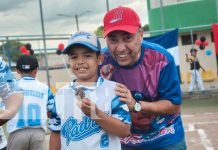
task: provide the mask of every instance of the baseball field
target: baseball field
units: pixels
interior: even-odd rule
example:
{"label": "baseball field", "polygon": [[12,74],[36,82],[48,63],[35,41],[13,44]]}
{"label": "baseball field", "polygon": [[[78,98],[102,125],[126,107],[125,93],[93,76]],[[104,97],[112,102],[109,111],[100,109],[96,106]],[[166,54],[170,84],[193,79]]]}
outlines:
{"label": "baseball field", "polygon": [[182,109],[182,116],[185,129],[187,148],[189,150],[218,150],[218,96],[212,96],[209,94],[205,94],[206,96],[193,95],[189,98],[185,98],[183,102]]}

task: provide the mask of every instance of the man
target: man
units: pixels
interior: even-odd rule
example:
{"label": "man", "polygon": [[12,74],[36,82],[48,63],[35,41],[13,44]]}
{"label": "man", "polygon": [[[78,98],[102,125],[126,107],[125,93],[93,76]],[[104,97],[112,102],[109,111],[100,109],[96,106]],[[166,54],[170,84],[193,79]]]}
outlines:
{"label": "man", "polygon": [[[23,99],[23,94],[21,94],[22,90],[17,86],[17,82],[13,75],[12,74],[9,68],[6,64],[4,60],[0,57],[0,92],[1,104],[5,107],[4,109],[0,108],[0,125],[2,125],[5,123],[14,116],[17,112],[22,103]],[[6,150],[7,141],[6,140],[3,130],[0,126],[0,150]]]}
{"label": "man", "polygon": [[192,92],[195,84],[197,84],[201,91],[204,91],[204,87],[202,79],[200,74],[199,69],[202,69],[204,71],[206,70],[201,66],[198,58],[197,57],[197,49],[193,48],[190,51],[191,57],[188,56],[188,54],[186,54],[186,61],[190,63],[191,76],[191,80],[189,88],[189,92]]}
{"label": "man", "polygon": [[170,150],[185,150],[186,148],[184,137],[184,131],[180,114],[180,106],[182,101],[180,85],[174,60],[172,56],[162,47],[156,44],[143,41],[143,29],[142,31],[140,20],[137,14],[132,9],[125,7],[118,7],[108,12],[104,17],[104,35],[106,39],[108,47],[108,52],[105,53],[105,60],[100,70],[101,75],[106,78],[121,83],[116,86],[116,95],[123,97],[119,99],[127,104],[131,113],[132,125],[131,129],[132,135],[121,140],[123,150],[155,150],[161,150],[165,149]]}

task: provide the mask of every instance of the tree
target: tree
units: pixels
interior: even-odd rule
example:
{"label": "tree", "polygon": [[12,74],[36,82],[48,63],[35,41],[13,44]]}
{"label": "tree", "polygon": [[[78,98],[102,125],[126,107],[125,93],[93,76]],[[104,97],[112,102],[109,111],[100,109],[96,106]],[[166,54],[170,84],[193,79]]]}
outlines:
{"label": "tree", "polygon": [[103,36],[103,32],[104,34],[103,29],[104,29],[103,26],[100,26],[100,28],[99,26],[95,32],[96,35],[99,36]]}
{"label": "tree", "polygon": [[14,40],[8,40],[7,42],[1,45],[0,46],[0,55],[1,55],[5,56],[5,60],[9,62],[16,62],[19,56],[23,55],[22,54],[19,49],[20,49],[21,46],[25,44],[18,42],[20,41]]}
{"label": "tree", "polygon": [[142,27],[143,31],[149,31],[149,26],[150,25],[146,24]]}

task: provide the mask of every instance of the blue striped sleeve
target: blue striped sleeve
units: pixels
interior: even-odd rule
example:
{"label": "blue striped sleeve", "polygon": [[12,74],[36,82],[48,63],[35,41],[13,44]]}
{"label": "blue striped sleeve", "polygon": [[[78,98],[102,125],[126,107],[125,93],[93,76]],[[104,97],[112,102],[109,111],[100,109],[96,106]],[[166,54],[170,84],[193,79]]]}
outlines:
{"label": "blue striped sleeve", "polygon": [[131,119],[128,107],[126,104],[120,101],[118,96],[116,96],[112,101],[111,108],[112,106],[112,116],[120,120],[125,123],[130,124],[131,124]]}
{"label": "blue striped sleeve", "polygon": [[1,88],[0,93],[0,97],[4,100],[5,100],[11,95],[14,93],[19,93],[24,91],[18,86],[18,83],[11,72],[11,71],[4,61],[3,61],[1,57],[0,60],[0,90]]}

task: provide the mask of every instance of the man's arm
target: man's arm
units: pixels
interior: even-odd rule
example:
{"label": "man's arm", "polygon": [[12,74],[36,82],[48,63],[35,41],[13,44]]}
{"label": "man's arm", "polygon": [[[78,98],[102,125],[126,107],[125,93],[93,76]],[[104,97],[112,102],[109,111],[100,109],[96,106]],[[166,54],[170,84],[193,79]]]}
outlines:
{"label": "man's arm", "polygon": [[61,143],[60,136],[60,132],[51,132],[49,146],[49,150],[61,150]]}
{"label": "man's arm", "polygon": [[[145,113],[143,112],[156,115],[175,114],[179,112],[180,112],[180,105],[175,105],[168,100],[160,100],[158,101],[152,102],[140,101],[142,108],[143,109],[139,112]],[[131,92],[125,87],[125,85],[118,83],[117,82],[117,87],[115,89],[116,95],[120,96],[120,101],[122,101],[127,104],[128,107],[130,111],[132,111],[134,106],[136,102],[136,101],[132,96]]]}
{"label": "man's arm", "polygon": [[158,100],[160,101],[152,102],[141,102],[142,108],[142,110],[140,111],[144,112],[157,115],[162,115],[175,114],[180,112],[180,105],[176,105],[172,104],[169,100]]}

